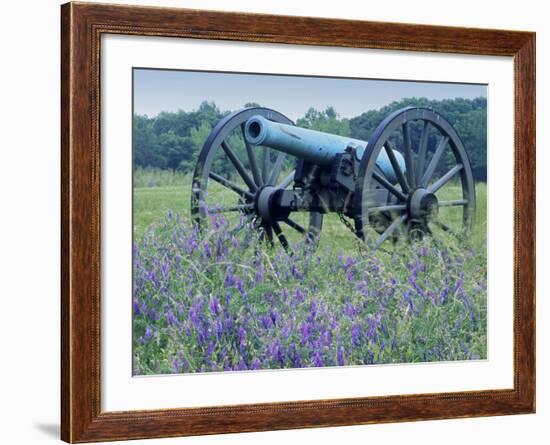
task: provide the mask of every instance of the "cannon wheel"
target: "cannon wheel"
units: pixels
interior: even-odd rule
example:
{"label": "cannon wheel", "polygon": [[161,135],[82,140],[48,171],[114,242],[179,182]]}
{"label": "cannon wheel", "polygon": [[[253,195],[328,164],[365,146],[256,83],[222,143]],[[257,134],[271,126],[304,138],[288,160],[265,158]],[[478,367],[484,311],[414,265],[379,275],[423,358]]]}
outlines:
{"label": "cannon wheel", "polygon": [[[434,235],[433,228],[460,236],[449,223],[457,220],[457,215],[447,212],[443,216],[440,211],[444,207],[462,210],[462,215],[458,219],[464,229],[470,230],[474,220],[476,203],[474,182],[470,164],[466,151],[457,133],[447,120],[432,110],[425,108],[407,107],[388,115],[379,125],[371,136],[359,167],[354,200],[354,218],[356,234],[372,248],[377,248],[388,239],[396,240],[401,233],[406,233],[411,238],[418,238],[427,234]],[[390,183],[376,166],[376,160],[381,150],[385,150],[396,174],[397,184]],[[372,190],[377,188],[387,191],[388,201],[384,203],[376,202],[371,198]],[[400,170],[392,149],[398,149],[404,156],[406,167],[405,173]],[[416,141],[411,138],[411,125],[418,127]],[[428,139],[432,140],[432,150],[428,149]],[[445,173],[438,175],[443,165]],[[454,192],[455,196],[449,196],[449,190]],[[386,222],[380,227],[380,218]],[[400,147],[396,147],[396,141],[400,141]],[[376,229],[374,221],[379,225]]]}
{"label": "cannon wheel", "polygon": [[[191,213],[194,221],[203,227],[207,221],[208,215],[219,213],[239,213],[244,216],[238,227],[232,229],[236,231],[241,230],[245,225],[242,221],[252,222],[259,231],[261,239],[273,244],[274,234],[285,249],[290,245],[282,227],[290,229],[306,236],[307,240],[318,240],[324,215],[310,211],[309,227],[304,227],[292,219],[291,215],[283,219],[275,221],[264,221],[260,216],[258,210],[259,197],[262,189],[269,186],[278,189],[292,188],[295,170],[280,179],[287,155],[281,152],[272,153],[269,147],[252,146],[245,140],[243,131],[245,122],[254,115],[260,115],[269,120],[286,124],[295,125],[292,121],[285,116],[273,110],[261,107],[244,108],[231,114],[219,121],[206,140],[199,155],[197,164],[194,172],[191,199]],[[238,200],[236,205],[209,207],[207,201],[209,180],[214,181],[232,192]],[[218,153],[232,166],[237,181],[214,171],[214,161]],[[230,144],[229,137],[241,139],[246,151],[245,159],[240,159],[238,153]]]}

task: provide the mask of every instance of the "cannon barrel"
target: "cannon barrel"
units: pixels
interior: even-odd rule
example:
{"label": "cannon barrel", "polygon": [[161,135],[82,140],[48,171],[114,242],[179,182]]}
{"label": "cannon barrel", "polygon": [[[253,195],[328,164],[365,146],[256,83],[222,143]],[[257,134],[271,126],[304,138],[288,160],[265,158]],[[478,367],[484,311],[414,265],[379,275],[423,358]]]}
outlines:
{"label": "cannon barrel", "polygon": [[[244,132],[247,142],[253,145],[267,146],[319,165],[331,165],[338,154],[344,153],[347,147],[354,147],[357,159],[361,159],[367,146],[367,142],[360,140],[303,128],[271,121],[259,115],[254,115],[246,121]],[[390,182],[395,184],[397,180],[396,176],[385,150],[381,150],[376,163]],[[394,150],[395,156],[402,171],[405,172],[405,162],[402,154]]]}

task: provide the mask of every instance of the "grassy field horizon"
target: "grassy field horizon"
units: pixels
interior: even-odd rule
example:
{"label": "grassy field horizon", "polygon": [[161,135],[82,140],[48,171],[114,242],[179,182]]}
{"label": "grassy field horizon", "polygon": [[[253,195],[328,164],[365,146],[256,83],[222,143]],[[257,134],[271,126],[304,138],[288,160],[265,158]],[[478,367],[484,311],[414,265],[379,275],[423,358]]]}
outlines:
{"label": "grassy field horizon", "polygon": [[[191,188],[192,174],[175,171],[151,168],[149,169],[137,168],[134,173],[133,205],[134,227],[134,240],[140,240],[146,230],[150,225],[163,220],[167,212],[171,211],[179,214],[185,218],[190,218]],[[323,244],[327,244],[331,239],[334,245],[346,248],[354,248],[356,243],[354,235],[343,225],[337,214],[328,214],[324,216],[321,240]],[[476,184],[476,211],[475,224],[471,236],[474,244],[486,242],[486,227],[487,213],[486,196],[486,183],[480,182]],[[212,200],[222,204],[235,204],[236,195],[222,187],[214,183],[210,186],[218,193],[213,195]],[[459,211],[452,208],[443,208],[439,210],[443,216],[450,214],[456,226],[460,227],[460,218]],[[455,198],[458,192],[458,186],[454,185],[455,190],[451,192]],[[301,218],[305,221],[307,214],[302,212]]]}

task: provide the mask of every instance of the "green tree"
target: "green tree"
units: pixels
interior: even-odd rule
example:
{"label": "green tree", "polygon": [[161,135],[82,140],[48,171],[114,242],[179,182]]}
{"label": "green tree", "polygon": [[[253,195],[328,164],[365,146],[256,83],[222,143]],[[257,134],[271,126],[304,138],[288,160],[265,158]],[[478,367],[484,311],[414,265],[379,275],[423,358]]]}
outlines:
{"label": "green tree", "polygon": [[133,123],[133,152],[134,166],[139,166],[144,167],[148,166],[162,168],[166,168],[166,160],[159,151],[157,136],[153,129],[151,120],[146,116],[135,115]]}
{"label": "green tree", "polygon": [[194,171],[197,156],[210,133],[212,128],[207,121],[202,121],[198,127],[193,127],[189,132],[189,136],[187,139],[187,143],[186,148],[188,148],[183,155],[177,168],[183,172],[190,172]]}
{"label": "green tree", "polygon": [[176,170],[182,161],[188,154],[193,152],[193,144],[189,138],[179,136],[173,131],[171,130],[166,133],[161,134],[159,138],[159,145],[161,153],[166,160],[166,166],[172,170]]}
{"label": "green tree", "polygon": [[[341,118],[333,107],[328,107],[322,111],[311,108],[296,122],[299,126],[367,141],[381,121],[390,113],[406,106],[419,106],[431,108],[443,115],[456,129],[466,148],[476,180],[486,180],[487,120],[486,112],[487,104],[486,98],[481,97],[473,99],[456,98],[437,101],[424,98],[406,98],[389,104],[376,110],[370,110],[351,119]],[[163,112],[154,117],[135,115],[133,123],[133,154],[135,167],[154,167],[166,169],[179,169],[185,172],[193,171],[199,153],[211,130],[223,116],[227,115],[230,111],[221,112],[214,102],[205,101],[194,111]],[[229,137],[229,143],[242,160],[244,165],[249,165],[242,138],[235,133]],[[217,156],[214,161],[215,170],[230,177],[235,176],[235,168],[222,156]],[[430,157],[438,142],[438,135],[433,130],[428,136],[428,152]],[[413,123],[410,128],[413,141],[419,140],[422,129],[419,123]],[[450,154],[440,162],[438,171],[443,172],[452,161]],[[398,147],[402,142],[401,134],[393,135],[392,143]],[[255,103],[248,102],[244,106],[259,106]],[[289,159],[286,168],[291,168]]]}
{"label": "green tree", "polygon": [[298,119],[296,123],[298,126],[319,131],[345,136],[349,136],[350,132],[349,119],[340,119],[333,106],[329,106],[323,111],[319,111],[313,108],[309,108],[304,117]]}

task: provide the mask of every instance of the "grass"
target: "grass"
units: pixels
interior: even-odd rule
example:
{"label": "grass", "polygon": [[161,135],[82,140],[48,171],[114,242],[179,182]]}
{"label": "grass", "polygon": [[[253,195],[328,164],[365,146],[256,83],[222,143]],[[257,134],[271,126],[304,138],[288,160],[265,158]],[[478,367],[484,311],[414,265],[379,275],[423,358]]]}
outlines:
{"label": "grass", "polygon": [[[482,359],[486,357],[486,186],[477,183],[477,218],[473,233],[459,240],[443,232],[417,243],[399,242],[384,251],[368,251],[358,244],[354,235],[346,229],[336,215],[325,215],[320,246],[314,251],[303,243],[297,245],[291,257],[278,246],[271,248],[259,244],[254,230],[245,231],[239,239],[228,232],[234,221],[216,216],[204,236],[200,236],[189,221],[190,176],[179,173],[145,171],[135,174],[134,203],[134,374],[153,374],[230,370],[263,369]],[[231,192],[213,187],[208,198],[213,202],[235,203]],[[451,217],[451,225],[459,231],[461,217],[457,209],[441,209],[444,218]],[[440,199],[456,199],[460,189],[451,184],[441,192]]]}
{"label": "grass", "polygon": [[[184,218],[190,218],[191,182],[191,174],[154,169],[139,169],[134,173],[133,212],[134,236],[137,241],[141,239],[147,227],[156,222],[162,221],[169,210],[178,213]],[[334,214],[324,215],[321,242],[321,248],[329,245],[342,247],[345,251],[356,247],[356,238],[342,223],[339,217]],[[486,183],[477,183],[476,188],[476,221],[473,232],[470,236],[472,245],[482,245],[486,239]],[[209,188],[210,195],[208,199],[210,203],[237,204],[236,195],[225,188],[211,181]],[[450,221],[454,227],[461,227],[461,215],[459,211],[453,208],[440,208],[440,215],[444,221]],[[442,189],[438,195],[439,199],[457,199],[461,192],[458,184],[450,184]],[[306,227],[308,215],[304,213],[291,217]],[[292,239],[293,231],[286,232]],[[298,241],[299,237],[295,236],[292,241]]]}

